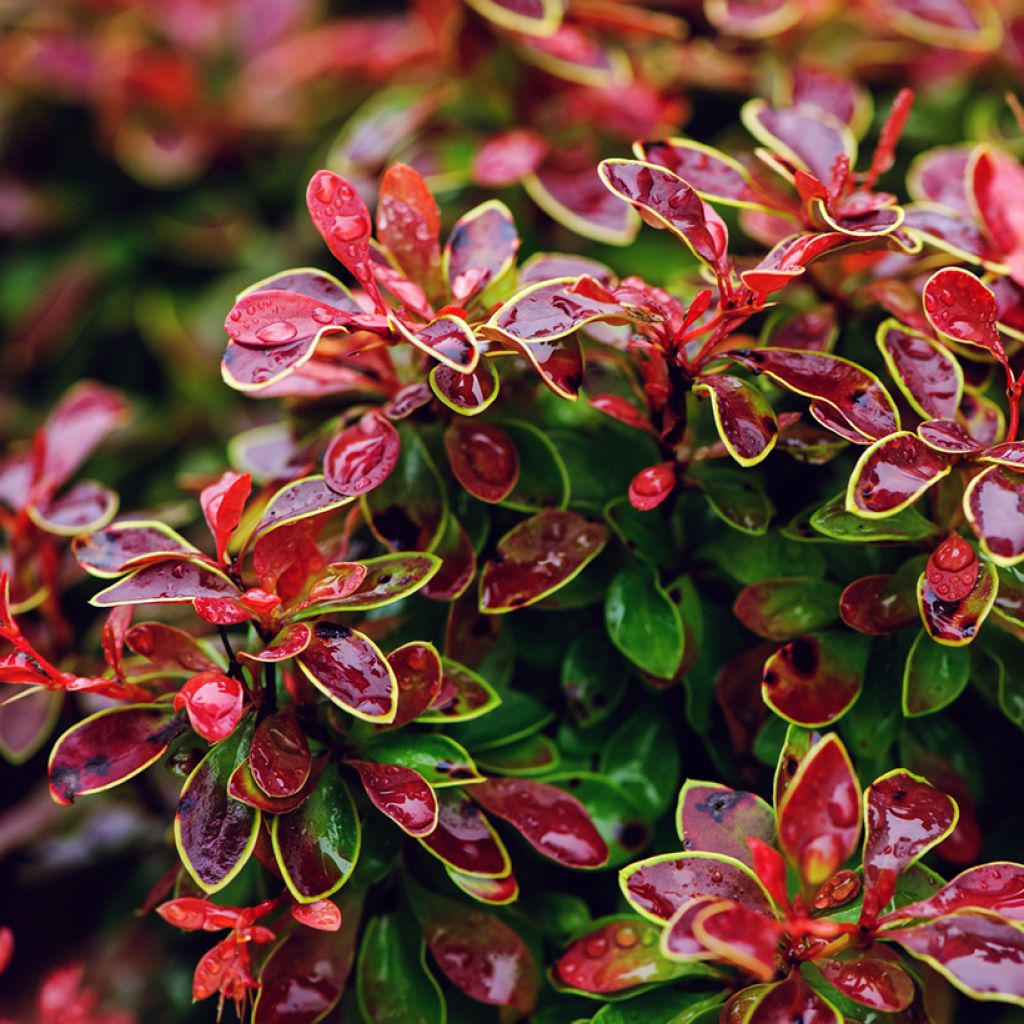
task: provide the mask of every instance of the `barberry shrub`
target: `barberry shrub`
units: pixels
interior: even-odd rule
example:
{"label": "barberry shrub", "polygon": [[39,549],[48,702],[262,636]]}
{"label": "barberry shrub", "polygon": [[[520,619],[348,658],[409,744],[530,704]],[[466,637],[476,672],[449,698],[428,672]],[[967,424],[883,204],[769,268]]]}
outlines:
{"label": "barberry shrub", "polygon": [[[309,267],[282,270],[245,290],[226,314],[222,379],[251,398],[283,399],[285,416],[234,438],[230,466],[197,489],[206,534],[126,511],[98,484],[62,485],[125,410],[117,396],[83,385],[0,475],[17,545],[0,580],[3,681],[27,701],[75,692],[92,710],[53,740],[48,772],[52,798],[66,805],[150,771],[181,777],[168,823],[176,855],[144,906],[178,930],[226,933],[195,964],[193,997],[232,1003],[257,1024],[312,1024],[334,1011],[364,1022],[505,1020],[745,1024],[943,1021],[946,981],[973,999],[1024,1002],[1023,865],[978,861],[983,843],[965,734],[944,710],[958,700],[995,729],[1024,723],[1015,659],[1024,619],[1024,442],[1019,441],[1022,241],[1012,205],[1021,167],[990,145],[920,154],[907,181],[912,203],[884,190],[914,95],[898,92],[864,166],[857,89],[810,76],[790,103],[749,100],[741,118],[759,146],[734,155],[682,137],[644,140],[596,165],[603,209],[615,210],[627,243],[641,222],[672,235],[694,270],[667,288],[574,253],[522,254],[511,210],[493,198],[464,213],[447,230],[424,176],[404,163],[386,169],[373,218],[355,180],[317,170],[305,193],[310,218],[346,277]],[[55,535],[69,535],[76,564],[103,583],[90,600],[103,611],[98,658],[71,657],[54,641]],[[708,764],[774,798],[691,777]],[[920,859],[931,853],[966,868],[948,883]],[[541,203],[539,148],[527,186]],[[483,4],[499,21],[516,5]]]}

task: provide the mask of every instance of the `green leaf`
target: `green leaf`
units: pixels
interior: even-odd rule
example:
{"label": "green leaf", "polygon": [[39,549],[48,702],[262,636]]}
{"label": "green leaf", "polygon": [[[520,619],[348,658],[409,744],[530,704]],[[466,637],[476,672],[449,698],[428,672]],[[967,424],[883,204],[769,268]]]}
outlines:
{"label": "green leaf", "polygon": [[500,420],[499,425],[509,434],[519,456],[520,467],[519,478],[513,491],[501,504],[505,507],[524,512],[534,512],[549,508],[565,509],[568,505],[570,492],[570,478],[563,459],[554,445],[543,432],[531,424],[514,420]]}
{"label": "green leaf", "polygon": [[554,719],[555,713],[537,700],[518,690],[510,690],[504,697],[501,704],[486,716],[461,724],[453,724],[448,731],[451,736],[466,747],[477,752],[508,743],[530,735],[540,730]]}
{"label": "green leaf", "polygon": [[847,542],[871,542],[884,540],[903,541],[919,541],[938,533],[937,527],[922,516],[916,508],[911,507],[883,519],[865,519],[848,512],[845,507],[845,495],[838,495],[811,515],[809,524],[822,535],[835,540]]}
{"label": "green leaf", "polygon": [[581,726],[590,727],[603,721],[618,707],[626,688],[627,674],[625,665],[620,654],[604,637],[592,630],[580,631],[569,645],[561,665],[561,687],[568,704],[569,711]]}
{"label": "green leaf", "polygon": [[970,651],[964,647],[954,647],[935,643],[923,629],[914,642],[907,657],[904,671],[902,705],[904,715],[912,717],[934,713],[947,706],[959,697],[969,681],[970,673]]}
{"label": "green leaf", "polygon": [[603,748],[600,759],[600,771],[611,781],[621,786],[634,800],[648,818],[654,820],[676,799],[678,788],[680,757],[669,717],[661,707],[652,704],[636,711],[622,724]]}
{"label": "green leaf", "polygon": [[703,491],[713,511],[730,526],[744,533],[758,535],[766,533],[775,508],[762,488],[756,475],[735,468],[701,465],[691,470],[691,476]]}
{"label": "green leaf", "polygon": [[814,632],[831,624],[837,618],[841,587],[828,581],[803,577],[764,580],[746,587],[737,598],[733,606],[735,614],[746,627],[759,636],[777,642],[784,642],[806,633]]}
{"label": "green leaf", "polygon": [[426,947],[416,923],[397,913],[371,919],[364,933],[357,966],[356,987],[359,1006],[366,1024],[445,1024],[447,1017],[446,1005],[439,985],[426,966]]}
{"label": "green leaf", "polygon": [[635,562],[620,571],[611,583],[605,603],[605,622],[608,633],[615,646],[632,662],[644,671],[659,678],[670,679],[676,674],[682,660],[684,648],[684,630],[679,610],[660,585],[655,569],[646,563]]}
{"label": "green leaf", "polygon": [[471,756],[459,743],[447,736],[439,733],[408,732],[402,731],[383,735],[371,741],[365,749],[365,756],[376,763],[397,765],[417,771],[435,788],[462,784],[481,777]]}
{"label": "green leaf", "polygon": [[700,548],[699,557],[710,561],[739,584],[748,585],[763,580],[789,576],[798,566],[801,576],[819,578],[824,576],[826,571],[826,558],[818,548],[774,534],[766,537],[758,537],[720,530],[720,535]]}
{"label": "green leaf", "polygon": [[678,553],[674,544],[666,543],[668,529],[662,516],[657,511],[642,512],[634,508],[625,495],[608,503],[603,511],[605,519],[628,550],[664,569],[671,569],[676,562]]}

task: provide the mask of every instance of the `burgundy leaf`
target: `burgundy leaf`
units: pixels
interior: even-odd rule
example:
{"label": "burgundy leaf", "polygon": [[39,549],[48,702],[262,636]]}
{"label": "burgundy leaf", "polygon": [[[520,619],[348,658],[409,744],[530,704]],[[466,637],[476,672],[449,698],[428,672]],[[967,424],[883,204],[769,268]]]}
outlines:
{"label": "burgundy leaf", "polygon": [[723,375],[699,375],[693,387],[694,392],[711,398],[715,422],[719,435],[733,459],[743,466],[752,466],[763,460],[773,449],[778,437],[778,426],[773,411],[761,392],[751,385],[734,377]]}
{"label": "burgundy leaf", "polygon": [[462,791],[444,788],[435,792],[438,810],[437,825],[428,835],[419,838],[423,846],[446,864],[463,873],[479,877],[500,878],[507,876],[510,870],[510,861],[504,845],[485,816]]}
{"label": "burgundy leaf", "polygon": [[444,249],[444,268],[453,300],[463,306],[501,276],[513,265],[520,241],[511,212],[504,203],[496,200],[489,200],[462,216],[453,227]]}
{"label": "burgundy leaf", "polygon": [[996,465],[975,476],[964,494],[963,505],[968,520],[981,542],[982,551],[998,565],[1011,566],[1024,559],[1024,475]]}
{"label": "burgundy leaf", "polygon": [[831,1003],[809,986],[804,980],[798,969],[794,968],[784,981],[773,984],[762,985],[741,990],[726,1003],[722,1011],[723,1020],[736,1019],[733,1014],[743,1014],[739,1018],[746,1024],[776,1024],[793,1021],[802,1024],[842,1024],[844,1019]]}
{"label": "burgundy leaf", "polygon": [[462,317],[449,312],[438,316],[424,325],[412,329],[395,316],[389,322],[408,342],[457,372],[465,373],[470,372],[477,366],[480,354],[472,328]]}
{"label": "burgundy leaf", "polygon": [[103,710],[74,725],[56,741],[50,756],[48,769],[50,794],[57,803],[68,805],[78,796],[108,789],[137,774],[162,757],[170,743],[187,728],[185,720],[167,705],[134,705]]}
{"label": "burgundy leaf", "polygon": [[226,471],[216,483],[209,486],[201,492],[200,502],[206,522],[215,541],[217,558],[222,564],[227,561],[227,546],[233,534],[240,524],[246,502],[251,492],[251,475]]}
{"label": "burgundy leaf", "polygon": [[[216,663],[193,636],[181,630],[159,622],[142,622],[131,627],[125,634],[125,641],[131,650],[148,661],[154,666],[163,669],[174,669],[194,673],[218,669]],[[130,610],[130,606],[123,606],[120,610]]]}
{"label": "burgundy leaf", "polygon": [[355,497],[370,491],[384,481],[394,469],[399,457],[400,440],[397,432],[388,420],[376,411],[365,413],[359,421],[336,435],[332,440],[324,456],[324,479],[331,489],[339,494]]}
{"label": "burgundy leaf", "polygon": [[466,667],[445,657],[442,661],[443,670],[441,686],[428,711],[421,716],[421,721],[464,721],[479,717],[500,705],[501,700],[497,693],[479,676]]}
{"label": "burgundy leaf", "polygon": [[439,242],[440,216],[436,202],[420,173],[405,164],[395,164],[387,169],[380,181],[376,219],[377,237],[395,259],[405,275],[432,295],[438,291],[441,258]]}
{"label": "burgundy leaf", "polygon": [[594,279],[584,277],[552,280],[531,285],[505,302],[488,321],[488,328],[502,339],[524,343],[550,342],[563,337],[595,321],[627,322],[633,317],[605,287]]}
{"label": "burgundy leaf", "polygon": [[902,968],[893,954],[880,945],[872,949],[869,955],[859,950],[834,958],[816,959],[815,964],[827,981],[848,998],[860,1004],[885,1013],[896,1013],[909,1007],[915,996],[914,982],[908,973]]}
{"label": "burgundy leaf", "polygon": [[649,433],[655,433],[646,410],[638,409],[634,403],[620,396],[612,394],[589,395],[590,405],[601,412],[631,427]]}
{"label": "burgundy leaf", "polygon": [[484,565],[480,585],[480,609],[488,613],[507,612],[539,601],[570,581],[598,555],[607,541],[608,531],[604,525],[591,522],[573,511],[547,510],[524,520],[498,541],[496,557]]}
{"label": "burgundy leaf", "polygon": [[378,647],[365,635],[350,628],[319,620],[314,628],[314,640],[298,659],[300,667],[313,684],[332,701],[356,717],[380,724],[393,722],[397,707],[397,684],[394,673]]}
{"label": "burgundy leaf", "polygon": [[440,563],[436,556],[423,552],[397,552],[356,563],[337,563],[327,566],[323,574],[310,588],[308,599],[302,604],[303,612],[322,614],[328,611],[355,611],[368,610],[392,603],[418,591],[430,581],[438,571]]}
{"label": "burgundy leaf", "polygon": [[540,167],[535,174],[526,178],[524,184],[533,201],[555,220],[581,236],[610,245],[628,245],[635,237],[639,228],[639,219],[631,207],[622,203],[617,196],[608,191],[592,164],[588,162],[583,168],[566,170],[550,161]]}
{"label": "burgundy leaf", "polygon": [[415,770],[397,765],[381,764],[358,760],[345,762],[356,769],[371,802],[405,832],[416,837],[426,836],[433,832],[438,823],[438,806],[437,799],[430,784]]}
{"label": "burgundy leaf", "polygon": [[82,568],[94,575],[102,577],[114,577],[149,561],[160,561],[170,557],[185,555],[203,557],[196,548],[168,527],[154,521],[121,521],[87,536],[76,537],[72,547],[75,556]]}
{"label": "burgundy leaf", "polygon": [[922,237],[925,242],[961,258],[976,263],[996,262],[998,257],[970,214],[959,213],[926,203],[910,205],[904,208],[905,215],[902,227]]}
{"label": "burgundy leaf", "polygon": [[880,326],[876,335],[877,344],[893,377],[916,412],[926,419],[953,419],[959,407],[963,391],[963,373],[958,363],[943,347],[924,335],[903,327],[894,320],[887,320]]}
{"label": "burgundy leaf", "polygon": [[536,170],[547,153],[549,145],[542,137],[529,129],[515,128],[487,139],[477,150],[473,159],[473,178],[478,184],[488,188],[503,188],[517,183]]}
{"label": "burgundy leaf", "polygon": [[760,294],[765,295],[785,287],[790,281],[804,273],[808,264],[821,256],[852,244],[851,236],[841,231],[817,232],[789,236],[776,244],[755,268],[741,272],[741,280],[745,286]]}
{"label": "burgundy leaf", "polygon": [[717,957],[737,966],[763,981],[769,981],[774,977],[780,962],[778,947],[785,927],[773,918],[735,902],[723,900],[704,907],[694,919],[693,930],[697,940]]}
{"label": "burgundy leaf", "polygon": [[893,895],[898,876],[953,830],[957,819],[956,803],[922,779],[903,770],[896,770],[876,780],[865,792],[865,835],[863,855],[865,890],[861,921],[872,926]]}
{"label": "burgundy leaf", "polygon": [[423,588],[423,595],[432,600],[449,602],[457,599],[468,589],[476,573],[477,557],[472,540],[456,516],[449,512],[443,534],[434,550],[436,556],[441,559],[441,567]]}
{"label": "burgundy leaf", "polygon": [[1024,868],[1019,864],[1004,862],[994,862],[971,867],[961,873],[929,897],[901,907],[886,916],[886,920],[895,920],[938,917],[968,909],[977,909],[992,912],[1015,921],[1024,920]]}
{"label": "burgundy leaf", "polygon": [[229,737],[241,720],[244,709],[244,692],[240,681],[216,671],[206,671],[193,676],[175,696],[173,704],[175,710],[185,709],[193,729],[210,743],[216,743]]}
{"label": "burgundy leaf", "polygon": [[297,719],[294,706],[290,705],[265,719],[257,726],[249,756],[248,764],[255,782],[269,797],[276,798],[292,796],[303,788],[310,776],[312,761],[305,733]]}
{"label": "burgundy leaf", "polygon": [[99,607],[133,604],[182,603],[201,598],[218,598],[238,596],[239,592],[234,583],[219,570],[187,561],[162,561],[139,569],[94,596],[89,603]]}
{"label": "burgundy leaf", "polygon": [[917,200],[934,202],[964,215],[973,216],[966,190],[966,175],[972,149],[969,145],[935,147],[920,154],[914,159],[907,177],[908,192]]}
{"label": "burgundy leaf", "polygon": [[62,536],[73,536],[98,530],[108,523],[116,514],[119,502],[118,495],[106,487],[94,481],[79,481],[61,494],[51,499],[27,504],[26,511],[35,524],[45,531]]}
{"label": "burgundy leaf", "polygon": [[978,457],[979,461],[1001,465],[1011,469],[1024,470],[1024,441],[1008,441],[985,449]]}
{"label": "burgundy leaf", "polygon": [[271,497],[253,533],[257,539],[284,526],[334,510],[350,503],[353,498],[340,495],[329,486],[323,476],[313,475],[292,482],[284,486]]}
{"label": "burgundy leaf", "polygon": [[429,382],[431,389],[444,404],[463,415],[476,415],[489,407],[498,395],[499,379],[495,370],[493,360],[486,358],[479,361],[475,369],[466,374],[439,363],[430,371]]}
{"label": "burgundy leaf", "polygon": [[859,632],[871,635],[884,635],[911,623],[918,617],[914,586],[912,578],[886,574],[875,574],[858,579],[847,586],[840,599],[840,616],[845,624]]}
{"label": "burgundy leaf", "polygon": [[316,780],[312,775],[299,791],[289,796],[279,797],[269,796],[255,781],[248,761],[243,761],[230,776],[227,787],[228,796],[257,810],[274,815],[286,814],[297,809],[309,797]]}
{"label": "burgundy leaf", "polygon": [[893,515],[913,504],[927,490],[950,472],[952,463],[945,457],[937,453],[913,433],[900,431],[874,443],[863,452],[850,478],[846,498],[847,511],[866,518],[880,518]]}
{"label": "burgundy leaf", "polygon": [[539,852],[563,865],[578,868],[596,868],[606,863],[609,855],[608,847],[597,831],[588,812],[576,798],[554,786],[521,778],[493,778],[473,786],[470,791],[473,799],[491,813],[513,825]]}
{"label": "burgundy leaf", "polygon": [[963,572],[943,572],[943,578],[948,589],[945,596],[935,591],[929,581],[927,572],[920,575],[917,590],[919,608],[927,631],[936,642],[951,646],[962,646],[973,641],[979,628],[992,609],[999,585],[995,566],[988,562],[977,565],[978,573],[976,582],[966,596],[959,600],[952,600],[953,586],[962,591],[962,583],[954,584],[953,579],[963,580]]}
{"label": "burgundy leaf", "polygon": [[687,902],[698,897],[732,900],[749,908],[771,915],[773,910],[765,890],[752,871],[736,861],[707,853],[684,853],[660,855],[635,863],[620,871],[620,882],[624,895],[637,911],[652,920],[666,922]]}
{"label": "burgundy leaf", "polygon": [[924,421],[917,428],[918,435],[925,444],[939,452],[951,455],[971,454],[982,450],[984,446],[975,440],[960,423],[952,419],[937,419]]}
{"label": "burgundy leaf", "polygon": [[747,837],[754,837],[766,843],[774,842],[775,822],[773,810],[755,794],[733,790],[726,786],[719,784],[688,780],[680,792],[677,810],[677,831],[685,849],[719,854],[731,857],[753,868],[753,862],[747,842]]}
{"label": "burgundy leaf", "polygon": [[306,199],[311,219],[332,253],[354,276],[379,309],[383,303],[372,274],[369,243],[372,227],[369,212],[353,186],[344,179],[330,171],[320,170],[314,174],[307,188]]}
{"label": "burgundy leaf", "polygon": [[455,419],[445,431],[444,442],[452,471],[459,482],[469,493],[480,500],[493,503],[503,501],[514,489],[519,477],[519,458],[514,443],[505,431],[494,424]]}
{"label": "burgundy leaf", "polygon": [[270,663],[290,660],[303,652],[312,641],[313,635],[311,627],[303,623],[296,623],[285,627],[263,650],[253,654],[242,651],[238,652],[238,660]]}
{"label": "burgundy leaf", "polygon": [[770,336],[770,344],[774,347],[782,347],[809,351],[828,352],[833,347],[838,333],[837,316],[835,307],[829,303],[814,308],[798,311],[787,317],[772,328]]}
{"label": "burgundy leaf", "polygon": [[876,377],[855,364],[829,354],[787,349],[732,350],[728,355],[754,373],[764,373],[789,390],[828,405],[849,422],[852,427],[872,440],[879,440],[899,429],[899,421],[893,401]]}
{"label": "burgundy leaf", "polygon": [[997,308],[994,294],[974,275],[960,268],[950,267],[934,272],[925,285],[923,295],[925,313],[933,328],[941,335],[954,341],[986,349],[1005,365],[1006,355],[996,326]]}
{"label": "burgundy leaf", "polygon": [[860,834],[860,785],[844,747],[834,734],[830,734],[814,747],[801,763],[782,800],[778,815],[779,840],[784,853],[797,869],[805,884],[818,887],[834,874],[852,854]]}
{"label": "burgundy leaf", "polygon": [[397,710],[392,725],[396,727],[406,724],[416,718],[429,707],[440,692],[442,677],[442,665],[436,649],[430,644],[411,642],[400,647],[387,656],[397,681]]}
{"label": "burgundy leaf", "polygon": [[772,107],[762,99],[749,100],[742,110],[742,119],[749,131],[771,149],[807,170],[823,183],[828,182],[837,159],[846,156],[852,165],[856,157],[856,144],[852,134],[842,122],[824,111],[806,107]]}
{"label": "burgundy leaf", "polygon": [[705,200],[729,205],[744,206],[761,206],[765,200],[754,187],[749,172],[737,160],[713,148],[689,139],[673,138],[664,140],[634,143],[634,149],[638,159],[667,168],[682,179]]}

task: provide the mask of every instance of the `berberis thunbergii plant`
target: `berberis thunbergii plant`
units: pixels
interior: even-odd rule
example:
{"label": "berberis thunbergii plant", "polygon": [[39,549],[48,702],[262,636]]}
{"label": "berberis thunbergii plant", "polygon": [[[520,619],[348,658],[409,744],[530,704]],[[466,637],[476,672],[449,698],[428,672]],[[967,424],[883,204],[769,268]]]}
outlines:
{"label": "berberis thunbergii plant", "polygon": [[[177,930],[226,933],[199,956],[191,990],[264,1024],[535,1021],[541,1024],[913,1024],[953,1020],[951,985],[971,999],[1024,1003],[1024,865],[982,858],[987,780],[958,717],[1001,736],[1024,723],[1024,687],[1017,671],[1024,624],[1024,441],[1018,439],[1024,304],[1024,229],[1016,210],[1024,169],[993,144],[924,152],[912,163],[904,204],[893,171],[915,97],[901,89],[880,121],[870,159],[858,159],[864,96],[848,82],[808,75],[790,98],[748,100],[741,119],[759,145],[731,155],[687,137],[644,140],[596,165],[595,178],[625,213],[678,239],[684,273],[622,276],[590,254],[541,250],[522,259],[520,234],[507,203],[490,197],[447,224],[421,171],[396,162],[379,179],[373,218],[360,181],[319,169],[305,192],[310,219],[343,271],[287,268],[245,289],[226,313],[223,381],[251,398],[282,399],[283,413],[231,441],[230,465],[193,482],[206,532],[127,510],[92,483],[59,488],[126,410],[118,396],[87,384],[0,473],[16,537],[2,580],[0,678],[21,696],[75,693],[90,711],[55,738],[48,763],[51,796],[66,805],[149,771],[169,808],[166,870],[144,904]],[[90,602],[104,611],[97,659],[54,644],[57,542],[64,532],[79,567],[105,582]],[[948,883],[929,865],[940,858],[965,868]]]}

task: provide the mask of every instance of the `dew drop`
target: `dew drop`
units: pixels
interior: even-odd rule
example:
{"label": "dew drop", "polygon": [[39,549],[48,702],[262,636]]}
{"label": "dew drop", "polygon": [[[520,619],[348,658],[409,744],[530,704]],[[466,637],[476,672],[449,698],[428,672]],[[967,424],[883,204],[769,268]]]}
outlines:
{"label": "dew drop", "polygon": [[592,959],[597,959],[602,957],[608,952],[608,944],[606,939],[601,936],[595,936],[588,939],[584,945],[584,952],[586,956]]}
{"label": "dew drop", "polygon": [[279,344],[287,342],[295,338],[298,332],[296,326],[291,321],[274,321],[262,327],[255,332],[255,336],[261,341],[270,344]]}
{"label": "dew drop", "polygon": [[630,926],[626,925],[618,929],[615,933],[614,937],[616,945],[623,949],[629,949],[635,947],[638,941],[638,936],[636,930]]}

